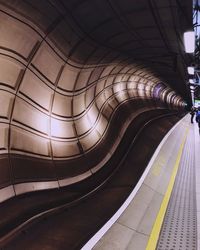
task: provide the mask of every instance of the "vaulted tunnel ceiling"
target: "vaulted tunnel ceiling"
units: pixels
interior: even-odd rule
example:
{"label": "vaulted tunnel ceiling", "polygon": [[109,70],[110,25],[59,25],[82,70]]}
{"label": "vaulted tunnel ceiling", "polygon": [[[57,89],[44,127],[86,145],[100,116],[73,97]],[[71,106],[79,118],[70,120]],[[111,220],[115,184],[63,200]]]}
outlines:
{"label": "vaulted tunnel ceiling", "polygon": [[[186,102],[191,103],[190,93],[186,84],[187,80],[186,68],[192,59],[184,52],[182,37],[183,32],[192,27],[192,2],[187,0],[164,0],[160,1],[150,0],[59,0],[17,0],[0,0],[0,98],[1,161],[2,173],[0,182],[2,189],[14,184],[16,193],[24,192],[21,183],[43,182],[38,189],[65,185],[81,180],[101,168],[115,150],[128,126],[139,113],[156,109],[166,109],[176,110],[184,107]],[[124,123],[119,130],[120,136],[111,143],[108,134],[110,123],[123,103],[127,108],[127,116],[122,117]],[[99,154],[99,160],[88,166],[81,164],[76,160],[97,148],[100,143],[110,144],[110,149],[106,152]],[[27,190],[31,190],[31,183]]]}

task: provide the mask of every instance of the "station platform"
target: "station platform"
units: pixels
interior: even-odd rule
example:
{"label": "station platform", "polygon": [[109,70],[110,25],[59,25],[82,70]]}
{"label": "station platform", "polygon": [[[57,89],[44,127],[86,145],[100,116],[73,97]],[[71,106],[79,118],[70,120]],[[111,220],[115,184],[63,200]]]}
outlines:
{"label": "station platform", "polygon": [[200,249],[200,138],[198,126],[196,122],[190,124],[190,115],[188,114],[182,119],[168,132],[159,145],[156,150],[138,183],[125,202],[113,216],[83,247],[82,250],[94,249],[97,250],[109,250],[113,249],[118,250],[145,250],[173,250],[193,250]]}

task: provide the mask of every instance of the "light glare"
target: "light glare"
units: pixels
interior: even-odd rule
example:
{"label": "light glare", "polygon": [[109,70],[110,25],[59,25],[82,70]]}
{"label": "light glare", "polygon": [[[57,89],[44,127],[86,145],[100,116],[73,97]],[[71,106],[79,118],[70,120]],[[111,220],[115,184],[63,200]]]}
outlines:
{"label": "light glare", "polygon": [[192,83],[193,85],[194,81],[193,79],[189,79],[189,83]]}
{"label": "light glare", "polygon": [[187,70],[188,70],[188,74],[194,75],[194,67],[188,67]]}
{"label": "light glare", "polygon": [[187,31],[189,32],[185,32],[184,35],[184,44],[186,53],[193,53],[195,48],[195,36],[194,31]]}

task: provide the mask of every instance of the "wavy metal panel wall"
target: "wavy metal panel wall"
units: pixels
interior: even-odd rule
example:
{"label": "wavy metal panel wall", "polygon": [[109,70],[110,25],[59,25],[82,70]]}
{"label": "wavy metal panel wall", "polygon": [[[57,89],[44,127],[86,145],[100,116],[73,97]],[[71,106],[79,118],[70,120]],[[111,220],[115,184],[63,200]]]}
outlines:
{"label": "wavy metal panel wall", "polygon": [[[0,165],[1,171],[0,184],[4,191],[8,192],[8,186],[13,185],[16,193],[67,185],[84,179],[103,166],[115,150],[128,126],[137,115],[145,111],[156,109],[170,109],[175,110],[184,108],[185,101],[158,76],[144,60],[134,60],[128,50],[138,50],[137,54],[146,54],[144,46],[140,44],[143,40],[138,38],[136,32],[132,30],[131,25],[139,25],[142,29],[153,17],[144,1],[139,2],[145,8],[145,12],[149,17],[143,20],[135,12],[135,19],[127,12],[126,20],[132,24],[123,23],[116,11],[110,9],[109,1],[89,1],[78,3],[74,1],[10,1],[0,1],[0,129],[1,133],[0,142]],[[108,134],[110,123],[115,118],[119,137],[111,139]],[[93,149],[100,153],[94,163],[89,154]],[[110,146],[107,152],[98,150],[103,141]],[[154,32],[155,40],[151,41],[155,46],[158,30],[152,26],[151,32]],[[102,11],[104,15],[98,15],[92,11],[92,6]],[[124,107],[124,112],[119,113],[120,119],[115,116],[122,106]],[[87,159],[88,164],[80,165],[82,157]],[[163,48],[153,50],[158,54]],[[122,7],[128,7],[128,3]],[[26,183],[23,188],[22,183]],[[13,190],[7,197],[12,194]]]}

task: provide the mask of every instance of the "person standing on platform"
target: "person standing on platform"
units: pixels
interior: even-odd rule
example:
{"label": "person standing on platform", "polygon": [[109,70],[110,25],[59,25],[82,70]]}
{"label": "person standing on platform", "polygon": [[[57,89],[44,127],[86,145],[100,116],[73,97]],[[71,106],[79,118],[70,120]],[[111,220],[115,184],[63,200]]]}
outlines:
{"label": "person standing on platform", "polygon": [[200,108],[199,106],[196,112],[196,122],[198,123],[199,131],[200,134]]}
{"label": "person standing on platform", "polygon": [[193,120],[196,110],[194,106],[191,108],[190,114],[191,116],[191,123],[193,123]]}

